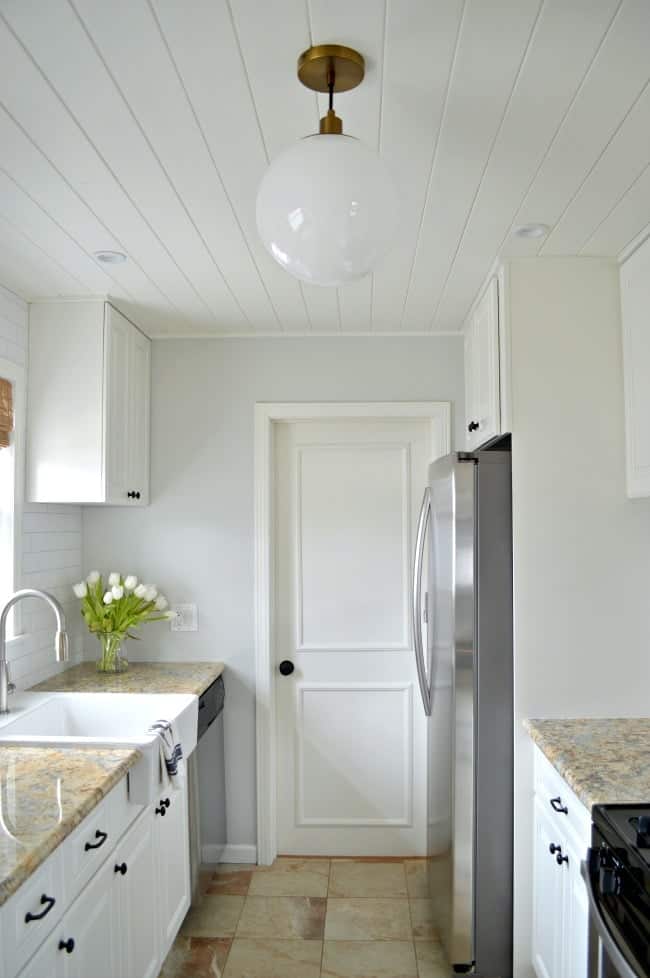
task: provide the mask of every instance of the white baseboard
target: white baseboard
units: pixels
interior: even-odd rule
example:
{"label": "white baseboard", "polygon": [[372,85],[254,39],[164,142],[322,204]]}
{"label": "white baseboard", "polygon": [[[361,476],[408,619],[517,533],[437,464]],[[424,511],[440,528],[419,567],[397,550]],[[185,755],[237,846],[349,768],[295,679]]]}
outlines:
{"label": "white baseboard", "polygon": [[227,844],[223,846],[216,844],[203,844],[201,852],[203,863],[226,863],[257,864],[257,851],[255,845],[237,845]]}

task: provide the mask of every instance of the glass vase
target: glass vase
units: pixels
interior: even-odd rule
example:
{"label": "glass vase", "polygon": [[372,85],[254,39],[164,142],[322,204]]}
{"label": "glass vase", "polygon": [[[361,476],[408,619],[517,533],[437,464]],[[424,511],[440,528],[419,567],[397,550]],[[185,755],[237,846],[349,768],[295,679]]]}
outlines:
{"label": "glass vase", "polygon": [[120,633],[102,633],[98,636],[101,646],[101,655],[97,662],[97,671],[105,673],[120,673],[125,672],[128,668],[128,661],[123,653],[124,635]]}

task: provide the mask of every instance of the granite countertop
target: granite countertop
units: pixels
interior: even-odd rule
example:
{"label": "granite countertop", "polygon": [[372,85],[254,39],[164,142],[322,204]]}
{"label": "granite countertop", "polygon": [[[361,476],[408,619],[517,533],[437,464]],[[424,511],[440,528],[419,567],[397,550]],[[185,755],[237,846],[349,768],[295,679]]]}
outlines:
{"label": "granite countertop", "polygon": [[85,662],[74,666],[32,687],[32,692],[172,693],[182,693],[200,695],[223,673],[224,663],[217,662],[130,662],[128,670],[120,674],[98,673],[94,662]]}
{"label": "granite countertop", "polygon": [[0,905],[4,903],[124,776],[141,755],[137,749],[86,748],[76,749],[60,749],[18,746],[0,747]]}
{"label": "granite countertop", "polygon": [[647,803],[650,797],[650,718],[597,719],[530,719],[525,722],[525,726],[532,739],[589,810],[594,804]]}

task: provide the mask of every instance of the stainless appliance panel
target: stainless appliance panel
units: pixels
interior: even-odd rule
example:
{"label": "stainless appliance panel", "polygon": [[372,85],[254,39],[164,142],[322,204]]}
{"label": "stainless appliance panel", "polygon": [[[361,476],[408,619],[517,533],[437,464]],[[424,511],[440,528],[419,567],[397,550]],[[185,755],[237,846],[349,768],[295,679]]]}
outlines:
{"label": "stainless appliance panel", "polygon": [[509,451],[482,451],[472,454],[453,454],[432,464],[429,471],[430,511],[429,516],[427,650],[422,660],[428,665],[430,717],[429,722],[429,873],[433,913],[451,964],[485,978],[512,978],[512,781],[513,777],[511,468]]}
{"label": "stainless appliance panel", "polygon": [[[472,962],[474,958],[474,569],[474,464],[448,455],[430,466],[429,485],[431,495],[429,633],[432,686],[431,705],[436,720],[447,724],[449,732],[440,745],[440,733],[430,748],[436,751],[436,764],[431,772],[433,794],[438,793],[438,826],[446,827],[446,833],[441,830],[433,853],[431,891],[438,894],[436,910],[448,957],[452,963]],[[435,721],[431,733],[435,737]]]}

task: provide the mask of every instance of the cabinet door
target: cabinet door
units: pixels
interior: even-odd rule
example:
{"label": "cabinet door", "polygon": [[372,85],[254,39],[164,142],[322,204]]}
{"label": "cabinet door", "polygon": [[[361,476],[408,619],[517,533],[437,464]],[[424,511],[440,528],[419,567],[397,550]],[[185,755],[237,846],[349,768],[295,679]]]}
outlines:
{"label": "cabinet door", "polygon": [[58,936],[56,942],[51,935],[23,969],[19,973],[18,978],[65,978],[64,969],[64,955],[58,950]]}
{"label": "cabinet door", "polygon": [[[158,934],[158,906],[162,897],[156,886],[156,841],[152,814],[149,808],[136,822],[117,846],[110,865],[114,875],[114,885],[119,913],[118,917],[122,958],[118,974],[125,978],[153,978],[157,976],[160,957]],[[115,871],[115,866],[126,867],[125,872]]]}
{"label": "cabinet door", "polygon": [[466,419],[468,449],[474,449],[500,433],[499,368],[498,289],[497,279],[493,278],[475,309],[468,327],[471,338],[466,354],[469,361],[466,365],[466,383],[470,389],[466,391],[466,405],[469,413]]}
{"label": "cabinet door", "polygon": [[[74,941],[74,946],[69,953],[64,949],[58,949],[59,957],[64,963],[65,978],[115,978],[119,973],[119,957],[121,936],[119,932],[117,918],[117,905],[114,893],[114,872],[113,861],[109,860],[98,872],[66,914],[59,929],[61,942]],[[133,978],[139,978],[138,973],[133,971]]]}
{"label": "cabinet door", "polygon": [[588,970],[588,927],[589,909],[586,888],[580,873],[580,862],[586,857],[586,848],[581,852],[580,847],[573,842],[571,836],[566,836],[563,843],[563,854],[569,858],[563,865],[563,892],[564,900],[562,948],[562,978],[587,978]]}
{"label": "cabinet door", "polygon": [[620,274],[625,401],[626,444],[626,471],[627,493],[628,497],[641,497],[650,495],[650,427],[647,422],[650,415],[650,242],[646,242],[622,267]]}
{"label": "cabinet door", "polygon": [[190,904],[190,887],[187,786],[183,781],[182,790],[178,791],[169,790],[164,795],[158,808],[164,807],[165,815],[155,814],[157,840],[156,844],[158,859],[158,890],[160,906],[160,918],[162,953],[166,954],[178,931]]}
{"label": "cabinet door", "polygon": [[105,473],[106,501],[110,503],[123,503],[127,502],[129,455],[128,451],[129,401],[129,353],[132,325],[118,312],[106,303],[104,376],[105,398]]}
{"label": "cabinet door", "polygon": [[538,978],[561,978],[562,905],[563,877],[562,867],[557,864],[555,856],[550,851],[551,844],[561,845],[557,825],[547,813],[540,800],[536,798],[534,810],[534,893],[533,916],[533,965]]}
{"label": "cabinet door", "polygon": [[148,503],[149,489],[149,439],[150,417],[150,341],[136,329],[132,327],[130,350],[129,379],[130,388],[129,433],[128,442],[129,462],[128,489],[141,495],[135,501],[141,505]]}

